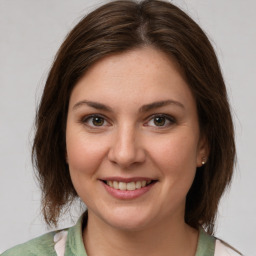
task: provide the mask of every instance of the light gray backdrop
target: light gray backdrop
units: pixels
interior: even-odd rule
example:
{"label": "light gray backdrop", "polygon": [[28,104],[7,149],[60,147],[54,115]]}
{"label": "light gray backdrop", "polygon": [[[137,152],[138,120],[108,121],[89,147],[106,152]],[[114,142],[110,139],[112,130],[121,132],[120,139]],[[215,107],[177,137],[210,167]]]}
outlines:
{"label": "light gray backdrop", "polygon": [[[31,143],[33,135],[33,121],[36,105],[40,97],[46,76],[55,54],[67,32],[77,23],[82,16],[106,1],[66,0],[0,0],[0,167],[0,252],[14,245],[46,232],[45,226],[41,219],[39,210],[40,192],[35,182],[30,157]],[[216,235],[238,248],[246,255],[256,255],[256,187],[255,150],[256,138],[255,132],[256,126],[256,76],[256,17],[255,13],[256,0],[176,0],[172,2],[180,6],[194,18],[208,34],[218,54],[228,89],[231,103],[233,107],[238,154],[238,164],[232,186],[220,205],[218,222]],[[61,224],[64,226],[73,224],[66,220]],[[79,214],[74,211],[74,219]]]}

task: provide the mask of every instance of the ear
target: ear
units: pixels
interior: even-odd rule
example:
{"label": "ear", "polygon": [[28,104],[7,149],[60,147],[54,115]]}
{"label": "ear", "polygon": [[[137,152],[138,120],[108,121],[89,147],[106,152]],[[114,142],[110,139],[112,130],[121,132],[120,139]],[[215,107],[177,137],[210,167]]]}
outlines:
{"label": "ear", "polygon": [[208,140],[207,141],[206,136],[201,136],[201,137],[198,144],[197,157],[197,167],[200,167],[206,163],[208,159],[209,155],[209,150],[210,152]]}

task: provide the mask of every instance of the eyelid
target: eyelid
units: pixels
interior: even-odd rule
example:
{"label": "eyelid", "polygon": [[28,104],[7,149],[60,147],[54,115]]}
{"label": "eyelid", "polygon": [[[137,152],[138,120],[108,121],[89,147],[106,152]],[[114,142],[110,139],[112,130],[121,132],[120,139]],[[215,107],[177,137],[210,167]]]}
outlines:
{"label": "eyelid", "polygon": [[[143,126],[150,126],[159,129],[163,129],[168,127],[176,123],[176,119],[172,116],[167,114],[159,113],[155,114],[153,114],[146,118],[145,122],[144,122]],[[80,119],[80,123],[81,123],[93,129],[99,129],[111,125],[111,123],[107,117],[101,114],[93,113],[94,114],[89,114],[84,116]],[[169,123],[162,126],[158,126],[156,125],[152,126],[147,124],[153,119],[157,117],[164,117]],[[103,126],[98,126],[90,125],[88,124],[88,120],[96,117],[98,117],[103,119],[107,124],[101,125]]]}
{"label": "eyelid", "polygon": [[101,118],[105,121],[103,122],[107,122],[109,124],[111,124],[110,123],[106,117],[104,115],[100,114],[91,114],[87,115],[83,117],[82,117],[80,122],[85,125],[86,125],[91,128],[95,128],[98,129],[106,126],[110,126],[108,125],[96,126],[89,125],[88,122],[89,119],[97,117]]}
{"label": "eyelid", "polygon": [[170,126],[171,125],[175,124],[176,123],[176,119],[172,116],[167,114],[160,113],[158,114],[154,114],[147,118],[146,123],[145,127],[146,126],[151,126],[146,124],[153,119],[157,117],[163,117],[171,123],[163,126],[153,126],[154,128],[156,127],[157,129],[161,129],[161,128],[163,129]]}

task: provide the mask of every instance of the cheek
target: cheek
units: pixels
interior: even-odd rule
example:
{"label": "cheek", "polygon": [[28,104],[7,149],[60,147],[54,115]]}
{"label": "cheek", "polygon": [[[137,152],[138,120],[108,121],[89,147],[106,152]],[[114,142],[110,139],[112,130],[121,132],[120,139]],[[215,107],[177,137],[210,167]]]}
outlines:
{"label": "cheek", "polygon": [[85,175],[94,173],[98,166],[101,162],[105,154],[106,148],[104,143],[99,138],[99,140],[90,137],[81,132],[70,132],[67,130],[66,142],[67,146],[67,156],[69,167],[71,174],[75,172],[79,175],[81,174]]}
{"label": "cheek", "polygon": [[165,208],[168,204],[168,210],[172,211],[176,207],[181,206],[181,209],[183,209],[187,194],[193,182],[195,176],[196,170],[196,152],[197,146],[196,140],[189,138],[186,136],[175,136],[171,138],[165,138],[161,144],[157,143],[153,144],[155,145],[152,149],[151,154],[153,161],[155,165],[158,169],[161,174],[160,178],[163,182],[161,194],[166,201]]}
{"label": "cheek", "polygon": [[197,159],[197,141],[194,136],[180,135],[177,134],[169,137],[163,138],[159,141],[159,140],[155,141],[151,141],[151,151],[150,155],[152,156],[153,160],[165,174],[171,174],[177,176],[182,176],[185,172],[187,177],[190,172],[193,175],[196,169]]}

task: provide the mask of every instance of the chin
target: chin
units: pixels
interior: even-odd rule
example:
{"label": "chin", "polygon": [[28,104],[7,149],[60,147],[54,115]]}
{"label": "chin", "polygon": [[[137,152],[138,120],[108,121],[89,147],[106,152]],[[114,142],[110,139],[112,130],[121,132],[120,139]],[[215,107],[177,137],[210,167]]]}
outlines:
{"label": "chin", "polygon": [[134,231],[141,231],[151,224],[152,224],[153,218],[152,214],[150,214],[150,211],[145,211],[143,212],[142,210],[135,207],[131,207],[125,206],[127,207],[119,207],[116,209],[111,209],[108,214],[107,210],[104,215],[105,216],[101,216],[101,219],[107,224],[113,228],[120,230],[133,232]]}

